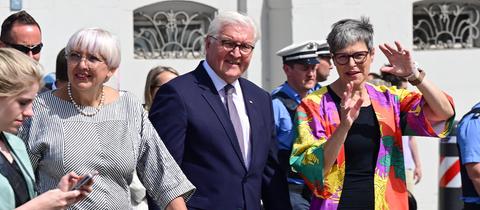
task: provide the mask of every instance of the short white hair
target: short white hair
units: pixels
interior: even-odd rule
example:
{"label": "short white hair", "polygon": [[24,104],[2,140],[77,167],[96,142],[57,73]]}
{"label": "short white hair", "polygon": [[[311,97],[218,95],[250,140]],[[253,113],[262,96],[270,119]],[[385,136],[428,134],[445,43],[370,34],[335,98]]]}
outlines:
{"label": "short white hair", "polygon": [[121,59],[121,51],[120,44],[116,36],[105,30],[100,28],[86,28],[80,30],[73,34],[69,40],[65,50],[67,56],[73,51],[86,51],[93,55],[100,55],[105,61],[107,65],[110,69],[116,69],[119,67]]}
{"label": "short white hair", "polygon": [[230,24],[235,25],[240,25],[252,28],[254,33],[254,43],[260,39],[260,33],[253,19],[250,17],[244,14],[239,13],[234,11],[228,11],[224,12],[220,12],[211,22],[207,32],[207,35],[212,36],[217,36],[222,28],[223,27]]}

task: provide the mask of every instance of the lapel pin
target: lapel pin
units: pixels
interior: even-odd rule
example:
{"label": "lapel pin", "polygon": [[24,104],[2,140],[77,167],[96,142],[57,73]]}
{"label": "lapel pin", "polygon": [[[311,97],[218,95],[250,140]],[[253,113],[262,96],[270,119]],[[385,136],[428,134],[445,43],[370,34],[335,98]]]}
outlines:
{"label": "lapel pin", "polygon": [[249,100],[249,103],[252,104],[253,104],[253,101]]}

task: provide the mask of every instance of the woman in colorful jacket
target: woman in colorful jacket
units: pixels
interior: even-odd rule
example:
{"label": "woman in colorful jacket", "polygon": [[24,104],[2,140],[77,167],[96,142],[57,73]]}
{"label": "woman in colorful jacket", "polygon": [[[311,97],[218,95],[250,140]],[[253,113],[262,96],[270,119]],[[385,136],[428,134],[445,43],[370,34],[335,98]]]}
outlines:
{"label": "woman in colorful jacket", "polygon": [[374,86],[366,82],[375,53],[373,42],[373,28],[368,19],[362,16],[361,20],[347,19],[335,23],[327,39],[339,77],[335,82],[316,91],[305,98],[297,110],[297,137],[294,144],[290,162],[294,169],[301,173],[314,195],[310,210],[351,209],[374,209],[378,210],[393,209],[408,209],[401,135],[445,137],[451,129],[454,116],[453,100],[425,78],[425,72],[417,68],[409,51],[403,48],[400,43],[395,42],[396,48],[387,44],[379,45],[380,49],[387,58],[391,65],[380,69],[405,78],[421,92],[414,92],[381,86]]}

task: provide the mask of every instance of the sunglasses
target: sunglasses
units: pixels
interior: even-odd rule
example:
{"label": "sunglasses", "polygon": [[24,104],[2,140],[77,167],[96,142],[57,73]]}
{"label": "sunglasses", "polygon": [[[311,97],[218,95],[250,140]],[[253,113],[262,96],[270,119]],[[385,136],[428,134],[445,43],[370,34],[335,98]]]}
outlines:
{"label": "sunglasses", "polygon": [[41,50],[43,46],[43,43],[40,43],[36,45],[30,46],[21,45],[17,44],[5,43],[6,44],[10,46],[10,47],[22,52],[26,54],[28,54],[31,50],[32,54],[36,54],[40,53]]}

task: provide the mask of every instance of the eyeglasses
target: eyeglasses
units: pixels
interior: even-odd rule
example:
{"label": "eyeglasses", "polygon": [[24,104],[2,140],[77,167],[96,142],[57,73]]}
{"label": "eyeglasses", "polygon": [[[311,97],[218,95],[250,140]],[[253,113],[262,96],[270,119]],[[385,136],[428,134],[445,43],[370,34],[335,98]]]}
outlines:
{"label": "eyeglasses", "polygon": [[93,67],[99,64],[100,63],[104,62],[104,60],[94,55],[88,54],[84,56],[77,52],[70,52],[67,56],[67,61],[73,63],[73,64],[77,64],[81,62],[81,61],[85,59],[89,67]]}
{"label": "eyeglasses", "polygon": [[367,56],[369,53],[369,51],[360,51],[352,54],[344,53],[336,53],[333,55],[333,59],[335,60],[337,64],[342,65],[348,64],[350,60],[350,58],[353,58],[354,62],[358,65],[363,64],[366,60]]}
{"label": "eyeglasses", "polygon": [[43,46],[43,43],[40,43],[36,45],[32,45],[28,46],[26,45],[14,44],[6,42],[3,42],[6,44],[12,48],[13,48],[26,54],[30,54],[29,53],[31,50],[32,54],[36,54],[40,53],[41,50]]}
{"label": "eyeglasses", "polygon": [[210,37],[218,41],[219,41],[226,51],[231,51],[235,49],[237,46],[239,49],[241,54],[246,55],[250,54],[254,48],[255,47],[251,45],[246,43],[242,43],[238,44],[237,42],[230,40],[220,40],[217,38],[213,36],[208,36]]}

